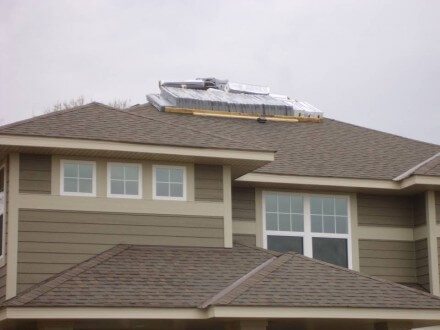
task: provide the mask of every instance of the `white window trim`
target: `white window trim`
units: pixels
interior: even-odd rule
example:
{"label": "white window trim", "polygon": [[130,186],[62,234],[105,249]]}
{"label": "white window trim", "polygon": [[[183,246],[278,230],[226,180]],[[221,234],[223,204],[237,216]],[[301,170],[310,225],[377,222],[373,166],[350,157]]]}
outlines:
{"label": "white window trim", "polygon": [[0,214],[4,215],[3,216],[2,227],[3,225],[2,232],[2,252],[0,256],[0,266],[3,266],[5,263],[5,253],[6,243],[5,245],[6,237],[6,173],[6,166],[1,164],[0,168],[0,172],[2,169],[4,174],[3,181],[3,188],[4,186],[3,195],[3,204],[0,209]]}
{"label": "white window trim", "polygon": [[[186,166],[161,165],[153,165],[153,172],[152,170],[153,178],[153,199],[156,200],[169,200],[182,201],[186,201],[187,199],[187,170]],[[159,168],[180,169],[184,170],[183,171],[183,196],[181,197],[159,196],[157,196],[156,191],[156,170]]]}
{"label": "white window trim", "polygon": [[[60,195],[71,196],[77,196],[96,197],[96,179],[97,181],[96,172],[96,162],[94,161],[72,160],[65,159],[61,159],[60,162]],[[87,164],[93,165],[92,182],[92,193],[70,192],[65,192],[64,189],[64,164],[66,163]]]}
{"label": "white window trim", "polygon": [[[267,235],[282,236],[303,237],[303,252],[305,256],[313,258],[313,246],[312,241],[314,237],[333,238],[338,238],[347,239],[347,248],[348,268],[353,269],[352,256],[351,219],[350,198],[348,195],[342,195],[334,194],[336,195],[312,193],[314,194],[306,193],[285,192],[273,191],[263,191],[262,196],[262,204],[263,246],[267,250]],[[266,195],[275,193],[281,195],[290,195],[303,196],[304,218],[304,232],[276,231],[266,230],[266,216],[265,205]],[[347,201],[347,208],[348,232],[347,234],[317,233],[312,233],[311,228],[310,199],[312,196],[327,197],[334,197],[345,198]]]}
{"label": "white window trim", "polygon": [[[107,197],[112,198],[124,198],[137,199],[141,199],[143,195],[142,188],[142,165],[139,163],[124,163],[112,162],[108,162],[107,165]],[[137,166],[138,168],[138,194],[136,195],[116,194],[112,194],[111,191],[111,166],[113,165],[126,166]]]}

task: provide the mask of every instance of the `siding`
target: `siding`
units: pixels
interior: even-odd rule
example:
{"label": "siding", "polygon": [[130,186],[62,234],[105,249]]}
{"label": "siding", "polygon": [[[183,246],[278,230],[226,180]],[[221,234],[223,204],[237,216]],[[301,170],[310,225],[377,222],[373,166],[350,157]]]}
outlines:
{"label": "siding", "polygon": [[256,221],[255,206],[255,188],[250,188],[232,187],[232,215],[233,221]]}
{"label": "siding", "polygon": [[413,200],[411,196],[396,196],[378,195],[358,194],[357,198],[358,208],[358,223],[361,225],[384,226],[407,227],[414,227],[413,212]]}
{"label": "siding", "polygon": [[20,162],[19,185],[19,189],[20,193],[30,193],[51,194],[51,155],[21,154],[20,154]]}
{"label": "siding", "polygon": [[134,244],[212,246],[223,246],[223,219],[219,217],[207,217],[145,214],[130,214],[79,212],[44,210],[19,210],[18,282],[18,290],[22,291],[26,288],[91,257],[119,243]]}
{"label": "siding", "polygon": [[208,201],[219,202],[223,201],[223,170],[222,166],[204,165],[196,164],[194,169],[195,173],[195,201]]}
{"label": "siding", "polygon": [[428,250],[427,239],[423,239],[415,242],[416,269],[417,273],[417,282],[424,288],[429,291],[430,289],[429,275],[429,271]]}
{"label": "siding", "polygon": [[256,235],[246,234],[234,234],[233,236],[234,244],[236,243],[240,243],[249,246],[256,246]]}
{"label": "siding", "polygon": [[375,240],[363,240],[359,240],[359,253],[360,271],[367,274],[380,277],[391,281],[403,283],[417,283],[416,263],[415,244],[411,241],[397,241]]}
{"label": "siding", "polygon": [[413,197],[414,207],[414,225],[416,226],[425,225],[426,223],[426,208],[425,195],[426,194],[422,193],[417,195]]}

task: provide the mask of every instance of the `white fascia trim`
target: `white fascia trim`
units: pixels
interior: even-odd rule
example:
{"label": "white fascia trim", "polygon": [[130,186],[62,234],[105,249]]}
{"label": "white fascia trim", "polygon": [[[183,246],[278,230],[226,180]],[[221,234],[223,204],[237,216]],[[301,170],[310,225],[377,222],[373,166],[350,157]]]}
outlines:
{"label": "white fascia trim", "polygon": [[119,308],[105,307],[7,307],[0,311],[0,321],[8,319],[50,319],[54,320],[61,319],[164,319],[201,319],[224,318],[241,319],[245,318],[264,319],[278,319],[282,318],[289,319],[307,318],[314,319],[363,319],[386,320],[410,320],[433,321],[440,321],[440,314],[438,310],[420,309],[401,309],[367,308],[297,307],[266,307],[212,306],[207,309],[187,308],[152,308],[130,307]]}
{"label": "white fascia trim", "polygon": [[0,145],[7,146],[39,147],[46,148],[78,149],[102,151],[102,150],[111,151],[142,153],[155,154],[212,158],[263,161],[269,162],[274,161],[275,151],[261,151],[224,149],[220,149],[158,145],[154,145],[130,143],[105,141],[61,138],[39,137],[32,137],[13,135],[0,135]]}
{"label": "white fascia trim", "polygon": [[210,318],[249,318],[276,319],[280,318],[293,319],[303,318],[322,319],[364,319],[387,320],[409,320],[440,321],[440,313],[438,310],[416,309],[396,309],[374,308],[332,308],[324,307],[308,308],[300,307],[296,308],[288,307],[240,307],[216,306],[208,309]]}
{"label": "white fascia trim", "polygon": [[235,180],[241,182],[267,183],[276,184],[290,184],[303,185],[326,186],[337,187],[360,188],[389,189],[396,190],[400,189],[400,184],[387,180],[361,179],[338,178],[322,177],[284,175],[258,173],[248,173]]}
{"label": "white fascia trim", "polygon": [[319,177],[304,176],[284,175],[257,173],[248,173],[236,179],[237,182],[258,183],[293,185],[299,185],[321,187],[353,188],[391,190],[401,190],[416,185],[440,186],[440,177],[414,175],[402,181],[397,182],[390,180],[361,179],[341,178]]}
{"label": "white fascia trim", "polygon": [[436,154],[421,162],[412,168],[396,177],[392,180],[396,181],[400,181],[408,177],[418,169],[424,165],[428,163],[438,157],[440,157],[440,152]]}

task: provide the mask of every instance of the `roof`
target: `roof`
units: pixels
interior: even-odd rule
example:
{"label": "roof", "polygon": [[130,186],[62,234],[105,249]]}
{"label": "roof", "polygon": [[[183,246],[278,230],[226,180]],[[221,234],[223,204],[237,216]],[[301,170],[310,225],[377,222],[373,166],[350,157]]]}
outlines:
{"label": "roof", "polygon": [[421,291],[383,280],[360,274],[356,272],[315,260],[293,253],[282,254],[238,244],[232,248],[222,248],[119,245],[96,256],[21,293],[16,297],[5,302],[3,306],[46,307],[62,306],[67,307],[155,307],[174,308],[183,307],[204,308],[212,306],[354,307],[363,308],[440,309],[440,298]]}
{"label": "roof", "polygon": [[[383,179],[390,180],[403,173],[433,155],[440,152],[440,145],[426,143],[326,118],[320,123],[303,123],[267,122],[262,124],[252,120],[195,116],[157,111],[154,107],[148,104],[131,107],[130,112],[167,122],[173,122],[177,121],[183,125],[205,132],[215,132],[220,135],[227,136],[236,141],[254,141],[257,145],[264,144],[269,148],[277,150],[274,161],[260,168],[254,172],[285,175],[374,179]],[[438,169],[430,171],[431,175],[438,175]]]}
{"label": "roof", "polygon": [[262,144],[257,145],[252,141],[239,141],[207,131],[203,132],[193,127],[170,121],[164,121],[159,118],[149,118],[125,111],[116,109],[99,103],[94,102],[87,105],[50,113],[0,127],[0,134],[81,139],[148,144],[223,149],[266,151],[269,150]]}

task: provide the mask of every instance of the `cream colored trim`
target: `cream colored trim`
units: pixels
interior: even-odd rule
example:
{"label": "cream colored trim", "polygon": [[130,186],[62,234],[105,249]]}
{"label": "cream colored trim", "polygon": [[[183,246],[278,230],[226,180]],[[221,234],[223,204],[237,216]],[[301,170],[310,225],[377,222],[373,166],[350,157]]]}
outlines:
{"label": "cream colored trim", "polygon": [[263,212],[263,200],[262,202],[263,194],[262,189],[256,187],[255,192],[255,203],[256,225],[256,246],[262,248],[264,247],[264,243]]}
{"label": "cream colored trim", "polygon": [[6,299],[10,299],[16,295],[17,287],[17,266],[18,244],[18,213],[19,203],[18,199],[19,193],[19,153],[12,153],[9,157],[9,169],[8,173],[9,177],[8,187],[7,224],[7,259],[6,282]]}
{"label": "cream colored trim", "polygon": [[399,320],[421,320],[426,321],[431,320],[440,321],[440,313],[436,310],[399,309],[373,308],[301,308],[279,307],[222,307],[211,307],[208,311],[210,318],[269,318],[273,319],[278,318],[303,318],[326,319],[376,319]]}
{"label": "cream colored trim", "polygon": [[256,235],[256,222],[254,221],[233,221],[233,234],[235,234]]}
{"label": "cream colored trim", "polygon": [[116,199],[104,197],[96,197],[94,198],[86,197],[59,196],[38,194],[19,194],[17,200],[19,208],[32,209],[64,210],[69,211],[107,212],[124,213],[159,214],[191,215],[198,216],[212,216],[223,217],[224,213],[224,207],[222,202],[207,202],[199,201],[195,202],[183,201],[169,201],[137,199]]}
{"label": "cream colored trim", "polygon": [[434,321],[440,321],[440,314],[437,310],[415,309],[360,308],[316,308],[268,307],[223,307],[219,306],[206,309],[186,308],[150,308],[128,307],[117,308],[93,307],[8,307],[0,312],[0,320],[11,319],[51,319],[55,320],[62,319],[157,319],[210,319],[215,318],[248,319],[290,319],[310,318],[317,319],[342,319],[391,320],[411,320]]}
{"label": "cream colored trim", "polygon": [[426,201],[426,214],[427,218],[426,220],[428,232],[428,239],[427,237],[428,245],[429,271],[430,292],[436,295],[440,295],[440,283],[439,266],[438,247],[436,231],[437,227],[436,219],[435,198],[435,191],[427,191],[425,199]]}
{"label": "cream colored trim", "polygon": [[398,183],[393,182],[389,180],[354,179],[338,178],[315,177],[284,175],[257,173],[248,173],[239,178],[235,181],[244,182],[262,183],[281,184],[304,185],[310,185],[326,187],[335,187],[358,188],[364,188],[387,189],[397,190],[400,188]]}
{"label": "cream colored trim", "polygon": [[186,174],[187,178],[186,182],[187,190],[186,194],[187,198],[187,201],[194,201],[195,199],[195,167],[193,163],[189,164],[186,164]]}
{"label": "cream colored trim", "polygon": [[359,179],[320,177],[285,175],[258,173],[248,173],[236,179],[237,182],[258,183],[268,184],[291,185],[325,187],[348,188],[375,189],[388,190],[398,190],[405,189],[414,185],[419,185],[440,186],[440,177],[424,176],[412,176],[402,181],[398,182],[390,180]]}
{"label": "cream colored trim", "polygon": [[11,319],[87,319],[207,319],[205,311],[194,308],[145,308],[131,307],[109,308],[93,307],[89,308],[85,307],[29,307],[21,308],[14,307],[3,309],[0,315],[0,320]]}
{"label": "cream colored trim", "polygon": [[7,168],[7,162],[2,160],[1,162],[0,160],[0,171],[3,170],[3,197],[2,195],[3,201],[1,207],[0,214],[3,215],[2,226],[3,226],[1,236],[1,250],[2,252],[0,256],[0,267],[3,267],[6,263],[6,238],[7,210],[6,208],[7,204],[7,196],[8,192],[7,181],[7,177],[8,173]]}
{"label": "cream colored trim", "polygon": [[438,157],[440,157],[440,152],[436,154],[435,154],[432,156],[421,162],[412,168],[398,176],[393,179],[395,181],[399,181],[408,177],[415,171],[419,168]]}
{"label": "cream colored trim", "polygon": [[362,226],[358,226],[358,231],[359,239],[370,239],[385,240],[408,241],[414,241],[414,232],[413,228],[388,227],[380,226],[366,226],[360,225]]}
{"label": "cream colored trim", "polygon": [[224,164],[223,169],[223,194],[224,216],[224,243],[225,247],[233,247],[233,240],[232,235],[233,231],[232,218],[232,188],[231,186],[232,182],[231,167]]}
{"label": "cream colored trim", "polygon": [[31,137],[8,135],[0,135],[0,145],[9,146],[23,146],[30,147],[55,148],[93,150],[100,150],[130,152],[182,156],[205,157],[228,159],[256,160],[269,162],[274,160],[275,151],[256,151],[221,149],[215,149],[188,147],[166,146],[128,143],[116,142],[92,140],[72,139],[64,138],[36,137]]}
{"label": "cream colored trim", "polygon": [[359,258],[359,232],[358,219],[357,196],[356,192],[349,195],[349,214],[351,229],[351,245],[352,269],[356,271],[360,271]]}

